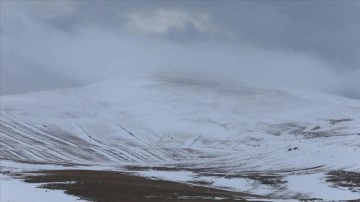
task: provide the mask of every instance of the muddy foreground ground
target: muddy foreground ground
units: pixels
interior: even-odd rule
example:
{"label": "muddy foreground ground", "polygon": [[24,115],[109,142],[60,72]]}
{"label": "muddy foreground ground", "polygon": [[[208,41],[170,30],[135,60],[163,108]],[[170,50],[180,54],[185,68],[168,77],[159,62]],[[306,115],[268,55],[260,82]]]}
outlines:
{"label": "muddy foreground ground", "polygon": [[[251,199],[251,201],[273,201],[274,199],[263,196],[257,196],[239,192],[234,192],[199,186],[167,181],[156,179],[151,179],[135,175],[133,172],[100,171],[91,170],[48,170],[44,171],[39,171],[15,173],[2,173],[18,178],[23,179],[25,182],[39,184],[40,188],[59,190],[63,190],[67,194],[73,195],[88,201],[115,202],[156,202],[185,201],[197,201],[201,202],[212,201],[246,201],[246,199]],[[327,174],[326,181],[332,185],[329,186],[335,186],[349,189],[354,192],[360,192],[360,173],[338,170],[340,171],[332,171]],[[306,201],[318,201],[315,199],[307,199]],[[349,200],[352,201],[360,201],[358,200]]]}
{"label": "muddy foreground ground", "polygon": [[179,183],[160,180],[150,179],[138,176],[130,175],[127,173],[103,171],[77,170],[55,170],[53,171],[40,171],[22,174],[19,176],[29,183],[44,183],[40,187],[50,189],[63,190],[68,194],[77,196],[82,199],[93,201],[110,202],[124,201],[129,202],[153,202],[182,201],[200,201],[202,202],[218,200],[223,201],[247,201],[243,198],[254,198],[247,194],[238,193],[203,187],[187,185]]}

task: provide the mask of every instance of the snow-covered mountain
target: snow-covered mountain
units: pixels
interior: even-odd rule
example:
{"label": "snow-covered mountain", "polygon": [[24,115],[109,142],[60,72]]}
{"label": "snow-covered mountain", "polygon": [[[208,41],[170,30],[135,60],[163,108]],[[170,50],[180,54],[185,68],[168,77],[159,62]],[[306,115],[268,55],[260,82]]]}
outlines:
{"label": "snow-covered mountain", "polygon": [[[1,97],[0,135],[1,139],[0,156],[4,167],[17,167],[8,162],[17,162],[42,164],[83,165],[100,168],[119,169],[123,166],[137,166],[141,175],[191,183],[198,181],[206,181],[207,185],[277,198],[288,199],[324,198],[329,199],[353,199],[359,197],[359,190],[335,186],[325,182],[326,176],[331,171],[338,170],[360,172],[360,101],[322,93],[287,90],[275,90],[246,87],[232,87],[209,82],[175,79],[115,79],[79,88]],[[165,168],[163,172],[154,168]],[[152,170],[144,169],[151,166]]]}

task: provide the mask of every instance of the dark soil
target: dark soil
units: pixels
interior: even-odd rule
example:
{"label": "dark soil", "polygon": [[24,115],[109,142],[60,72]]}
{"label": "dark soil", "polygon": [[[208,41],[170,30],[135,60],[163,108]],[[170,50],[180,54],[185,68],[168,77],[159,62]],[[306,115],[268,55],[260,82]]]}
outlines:
{"label": "dark soil", "polygon": [[29,183],[46,183],[40,186],[48,189],[65,190],[65,193],[79,197],[79,198],[93,201],[110,202],[124,201],[129,202],[141,202],[145,201],[150,202],[185,201],[202,201],[200,202],[213,201],[216,199],[223,199],[219,201],[246,201],[244,197],[251,198],[255,198],[250,195],[197,186],[193,186],[179,183],[160,180],[150,179],[138,176],[130,175],[126,173],[107,171],[73,170],[55,170],[53,171],[40,171],[22,174],[22,178]]}
{"label": "dark soil", "polygon": [[356,192],[360,192],[360,173],[347,171],[341,170],[337,170],[339,171],[332,171],[327,174],[327,178],[326,181],[331,183],[335,185],[335,186],[344,187],[349,189],[352,191]]}
{"label": "dark soil", "polygon": [[330,124],[334,125],[341,122],[345,122],[352,121],[352,119],[348,118],[344,118],[346,119],[331,119],[327,120],[331,123]]}

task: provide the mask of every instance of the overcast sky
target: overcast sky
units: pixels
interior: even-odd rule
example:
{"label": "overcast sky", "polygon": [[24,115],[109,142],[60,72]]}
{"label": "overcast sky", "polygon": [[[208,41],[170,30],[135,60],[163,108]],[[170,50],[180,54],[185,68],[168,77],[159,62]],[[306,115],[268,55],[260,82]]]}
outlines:
{"label": "overcast sky", "polygon": [[208,0],[188,1],[59,1],[21,1],[1,0],[1,94],[13,94],[41,90],[78,86],[109,78],[121,76],[173,76],[190,77],[194,79],[213,79],[264,87],[276,88],[280,87],[305,88],[324,91],[354,98],[360,99],[360,1],[212,1]]}

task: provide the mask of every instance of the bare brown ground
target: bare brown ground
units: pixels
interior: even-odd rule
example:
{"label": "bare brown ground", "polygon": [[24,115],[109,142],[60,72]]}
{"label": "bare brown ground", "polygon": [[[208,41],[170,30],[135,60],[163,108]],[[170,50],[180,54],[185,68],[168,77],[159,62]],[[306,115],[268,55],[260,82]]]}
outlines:
{"label": "bare brown ground", "polygon": [[249,195],[245,194],[226,191],[216,189],[197,186],[193,186],[179,183],[160,180],[150,179],[138,176],[130,175],[126,173],[107,171],[75,170],[54,170],[52,171],[40,171],[22,174],[22,178],[29,183],[45,183],[40,187],[50,189],[63,190],[68,194],[76,196],[80,198],[92,201],[111,202],[123,201],[126,202],[147,202],[190,201],[197,201],[204,202],[217,200],[224,201],[246,201],[243,197],[253,197]]}
{"label": "bare brown ground", "polygon": [[331,183],[335,185],[335,186],[347,188],[352,191],[355,192],[360,192],[360,173],[341,170],[336,170],[338,171],[332,171],[327,174],[327,178],[326,181]]}

